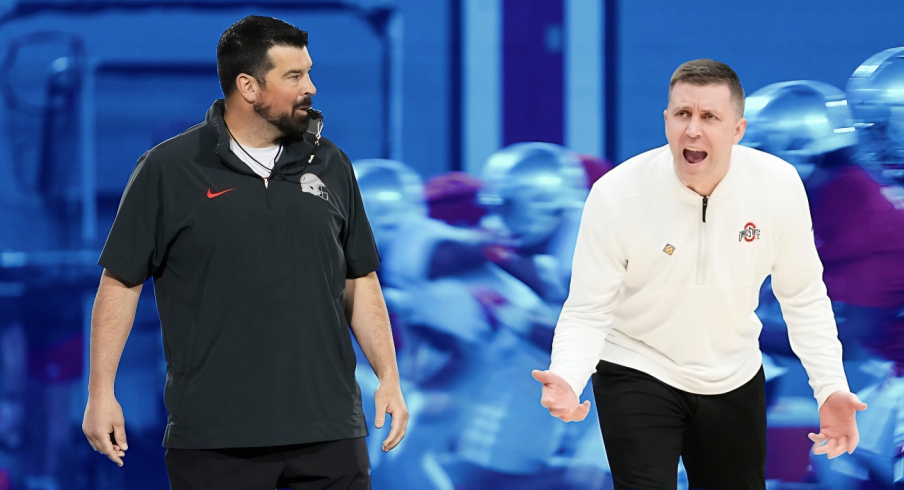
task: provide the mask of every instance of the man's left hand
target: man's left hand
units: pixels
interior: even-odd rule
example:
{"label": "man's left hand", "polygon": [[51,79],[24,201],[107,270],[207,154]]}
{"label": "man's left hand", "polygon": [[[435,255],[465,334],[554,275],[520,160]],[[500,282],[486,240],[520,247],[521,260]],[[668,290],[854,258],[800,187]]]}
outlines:
{"label": "man's left hand", "polygon": [[375,393],[375,406],[376,410],[375,423],[376,428],[382,428],[384,423],[387,412],[392,418],[390,432],[387,438],[383,441],[382,447],[383,451],[387,452],[396,447],[405,435],[409,418],[409,413],[401,392],[400,386],[398,382],[392,383],[387,383],[381,382],[378,387]]}
{"label": "man's left hand", "polygon": [[820,425],[820,434],[811,433],[807,435],[814,444],[812,450],[815,455],[827,454],[829,459],[837,457],[845,452],[852,453],[859,443],[860,439],[856,421],[856,412],[867,409],[867,404],[861,402],[855,394],[845,391],[836,391],[830,395],[819,409]]}

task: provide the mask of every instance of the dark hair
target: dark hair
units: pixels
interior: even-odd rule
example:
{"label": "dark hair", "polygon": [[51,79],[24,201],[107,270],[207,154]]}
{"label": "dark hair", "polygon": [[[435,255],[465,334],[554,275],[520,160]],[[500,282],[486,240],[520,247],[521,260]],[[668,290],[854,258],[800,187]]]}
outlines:
{"label": "dark hair", "polygon": [[265,86],[264,76],[275,66],[267,53],[272,46],[306,48],[308,41],[308,34],[294,26],[276,18],[251,15],[244,18],[231,25],[222,35],[217,46],[217,69],[223,94],[228,97],[236,88],[236,78],[243,73],[251,75],[261,86]]}
{"label": "dark hair", "polygon": [[669,87],[669,96],[676,83],[683,82],[695,85],[704,85],[724,83],[729,87],[731,101],[740,116],[743,116],[745,103],[745,95],[739,79],[735,71],[726,64],[709,59],[697,59],[685,63],[679,66],[672,75]]}

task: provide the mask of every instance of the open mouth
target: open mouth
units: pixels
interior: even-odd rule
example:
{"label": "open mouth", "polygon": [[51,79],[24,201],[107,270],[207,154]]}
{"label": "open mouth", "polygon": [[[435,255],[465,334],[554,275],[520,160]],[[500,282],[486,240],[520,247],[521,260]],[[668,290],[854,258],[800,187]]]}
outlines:
{"label": "open mouth", "polygon": [[702,162],[706,158],[708,154],[706,151],[694,148],[685,148],[683,151],[683,155],[686,161],[691,164],[696,164]]}

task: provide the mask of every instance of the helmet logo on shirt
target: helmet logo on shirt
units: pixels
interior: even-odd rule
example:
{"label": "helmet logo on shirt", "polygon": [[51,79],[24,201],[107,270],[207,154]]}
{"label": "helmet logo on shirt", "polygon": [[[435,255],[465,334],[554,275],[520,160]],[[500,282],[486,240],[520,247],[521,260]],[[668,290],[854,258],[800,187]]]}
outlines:
{"label": "helmet logo on shirt", "polygon": [[739,242],[742,241],[751,242],[755,240],[760,238],[761,231],[754,223],[750,222],[745,225],[743,229],[739,234]]}
{"label": "helmet logo on shirt", "polygon": [[329,199],[329,193],[327,188],[318,176],[310,173],[306,173],[301,176],[300,181],[301,191],[314,195],[328,201]]}

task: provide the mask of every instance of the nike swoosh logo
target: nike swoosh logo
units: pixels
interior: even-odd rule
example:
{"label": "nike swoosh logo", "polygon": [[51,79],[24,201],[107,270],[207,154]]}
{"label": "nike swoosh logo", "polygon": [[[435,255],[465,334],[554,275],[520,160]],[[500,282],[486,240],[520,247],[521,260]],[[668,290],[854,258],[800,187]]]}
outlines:
{"label": "nike swoosh logo", "polygon": [[235,189],[231,188],[226,190],[215,193],[212,193],[210,189],[208,189],[207,193],[207,197],[209,198],[213,198],[230,191]]}

